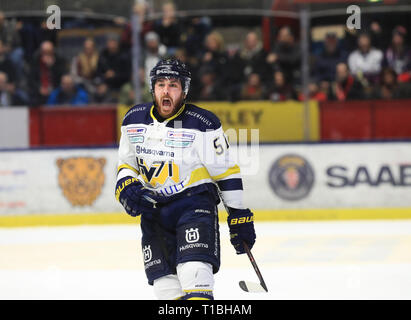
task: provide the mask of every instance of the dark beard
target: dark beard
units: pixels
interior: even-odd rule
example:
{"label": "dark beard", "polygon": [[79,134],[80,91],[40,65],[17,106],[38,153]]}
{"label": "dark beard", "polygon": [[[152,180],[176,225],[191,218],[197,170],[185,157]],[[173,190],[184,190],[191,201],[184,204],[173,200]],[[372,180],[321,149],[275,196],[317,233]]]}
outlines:
{"label": "dark beard", "polygon": [[[184,104],[185,100],[185,98],[183,94],[182,96],[176,104],[176,107],[172,114],[169,116],[167,117],[169,118],[175,115],[180,109]],[[163,118],[160,113],[159,110],[159,105],[156,98],[154,97],[154,93],[153,96],[153,103],[157,112],[158,115],[165,120],[168,118]]]}

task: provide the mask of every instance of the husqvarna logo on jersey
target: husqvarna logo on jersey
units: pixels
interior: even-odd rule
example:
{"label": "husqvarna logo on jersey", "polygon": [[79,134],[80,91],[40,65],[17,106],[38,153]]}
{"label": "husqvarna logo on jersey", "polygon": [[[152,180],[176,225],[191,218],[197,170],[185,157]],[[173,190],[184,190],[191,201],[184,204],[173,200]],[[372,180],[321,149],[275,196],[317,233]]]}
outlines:
{"label": "husqvarna logo on jersey", "polygon": [[185,238],[187,243],[193,243],[198,242],[200,238],[198,228],[190,228],[185,230],[186,233]]}
{"label": "husqvarna logo on jersey", "polygon": [[179,247],[179,252],[183,252],[187,250],[191,251],[192,250],[197,254],[204,251],[201,251],[201,250],[210,248],[208,243],[203,243],[206,242],[206,236],[203,238],[203,242],[198,241],[200,240],[199,228],[188,228],[186,229],[185,230],[185,239],[186,243],[185,243]]}
{"label": "husqvarna logo on jersey", "polygon": [[143,248],[143,252],[144,262],[146,263],[150,261],[152,257],[152,252],[150,246],[151,245],[148,245]]}

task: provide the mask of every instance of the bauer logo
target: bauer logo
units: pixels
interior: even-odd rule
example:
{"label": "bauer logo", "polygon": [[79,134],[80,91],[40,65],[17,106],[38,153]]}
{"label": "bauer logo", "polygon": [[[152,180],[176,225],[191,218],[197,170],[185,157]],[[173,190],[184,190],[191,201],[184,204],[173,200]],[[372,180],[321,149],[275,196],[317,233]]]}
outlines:
{"label": "bauer logo", "polygon": [[303,157],[293,154],[289,154],[281,157],[275,161],[269,172],[269,182],[272,189],[276,195],[282,199],[290,201],[300,200],[308,196],[312,188],[314,181],[314,172],[310,164]]}
{"label": "bauer logo", "polygon": [[194,243],[199,241],[200,237],[199,238],[199,233],[198,228],[190,228],[185,230],[186,233],[185,238],[187,243]]}
{"label": "bauer logo", "polygon": [[143,248],[143,253],[144,263],[146,263],[150,261],[152,257],[152,252],[150,246],[151,245],[148,245]]}

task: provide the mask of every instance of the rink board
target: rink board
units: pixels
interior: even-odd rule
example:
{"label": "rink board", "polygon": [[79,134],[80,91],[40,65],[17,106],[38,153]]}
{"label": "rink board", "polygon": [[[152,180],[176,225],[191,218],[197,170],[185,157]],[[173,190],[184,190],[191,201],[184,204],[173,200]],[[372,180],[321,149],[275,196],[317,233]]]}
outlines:
{"label": "rink board", "polygon": [[[411,208],[363,208],[361,209],[329,209],[295,210],[253,210],[256,222],[283,221],[311,221],[342,220],[384,220],[411,219]],[[43,226],[59,226],[82,225],[140,224],[140,217],[130,217],[124,212],[117,213],[72,214],[36,214],[28,215],[0,216],[0,227],[20,227]],[[227,213],[223,210],[219,212],[219,218],[220,224],[226,224]]]}
{"label": "rink board", "polygon": [[[411,219],[411,197],[409,197],[411,185],[411,142],[393,143],[296,144],[242,146],[237,148],[232,144],[233,155],[237,160],[243,173],[244,195],[245,204],[255,212],[257,221],[278,220],[366,219]],[[113,148],[87,149],[57,149],[10,151],[0,151],[0,226],[37,225],[49,225],[117,223],[135,223],[135,219],[128,217],[114,197],[114,191],[117,161],[117,150]],[[79,187],[73,188],[73,184],[81,178],[92,182],[90,187]],[[221,214],[221,219],[225,221],[225,214]]]}

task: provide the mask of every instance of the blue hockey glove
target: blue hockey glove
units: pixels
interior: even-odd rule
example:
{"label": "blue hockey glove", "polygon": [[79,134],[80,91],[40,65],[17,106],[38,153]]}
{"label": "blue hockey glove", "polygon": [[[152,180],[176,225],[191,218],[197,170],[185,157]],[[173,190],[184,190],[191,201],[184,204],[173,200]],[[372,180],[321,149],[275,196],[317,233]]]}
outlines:
{"label": "blue hockey glove", "polygon": [[157,198],[154,193],[147,189],[135,178],[130,177],[126,177],[121,179],[117,182],[115,195],[117,200],[122,204],[126,212],[130,215],[134,217],[143,214],[150,214],[154,213],[158,211],[157,204]]}
{"label": "blue hockey glove", "polygon": [[240,209],[228,208],[229,214],[227,220],[230,232],[230,242],[234,247],[237,254],[241,254],[245,253],[243,242],[247,244],[250,250],[252,248],[255,242],[256,236],[254,228],[254,217],[252,212],[248,209]]}

